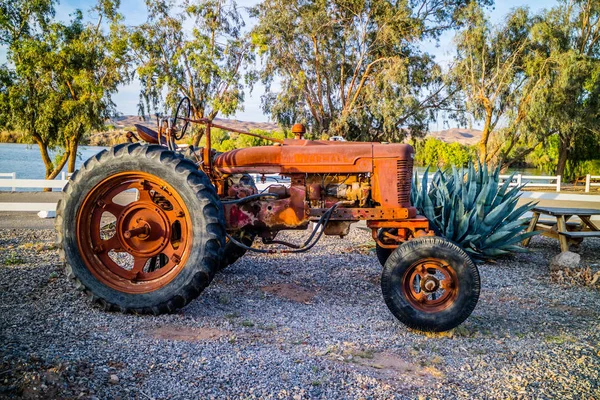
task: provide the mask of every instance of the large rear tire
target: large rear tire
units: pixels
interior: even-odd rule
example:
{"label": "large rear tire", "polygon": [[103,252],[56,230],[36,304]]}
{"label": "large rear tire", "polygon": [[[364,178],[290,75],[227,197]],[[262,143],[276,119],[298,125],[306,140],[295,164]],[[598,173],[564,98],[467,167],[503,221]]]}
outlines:
{"label": "large rear tire", "polygon": [[120,145],[104,151],[86,161],[81,169],[72,176],[57,207],[56,226],[61,253],[68,276],[73,280],[77,288],[87,293],[94,303],[100,304],[104,309],[128,312],[160,314],[173,311],[184,306],[199,295],[209,284],[218,268],[225,243],[224,217],[223,210],[214,188],[207,176],[190,161],[178,154],[158,145],[141,145],[136,143]]}
{"label": "large rear tire", "polygon": [[399,246],[388,258],[382,273],[381,284],[384,299],[392,314],[404,324],[414,329],[426,331],[445,331],[456,327],[469,317],[477,304],[480,290],[480,280],[477,267],[468,255],[454,243],[439,237],[421,237],[406,242]]}

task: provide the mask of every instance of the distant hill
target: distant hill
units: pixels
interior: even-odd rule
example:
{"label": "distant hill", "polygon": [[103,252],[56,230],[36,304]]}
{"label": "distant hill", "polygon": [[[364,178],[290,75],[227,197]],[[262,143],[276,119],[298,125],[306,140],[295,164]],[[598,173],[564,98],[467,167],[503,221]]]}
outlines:
{"label": "distant hill", "polygon": [[[83,144],[99,146],[111,146],[116,144],[125,142],[127,140],[125,135],[128,130],[134,131],[134,124],[140,124],[156,130],[157,126],[156,118],[143,118],[139,116],[127,115],[123,115],[107,121],[108,131],[94,132],[85,138]],[[251,122],[229,119],[216,118],[213,123],[238,130],[248,131],[258,129],[268,131],[276,131],[280,129],[276,123],[264,122]]]}
{"label": "distant hill", "polygon": [[[108,131],[92,133],[86,140],[85,144],[92,145],[109,146],[126,141],[125,135],[127,130],[133,130],[133,124],[141,124],[156,129],[156,119],[130,115],[125,115],[113,118],[106,124],[110,126]],[[473,145],[478,143],[482,135],[482,131],[474,129],[451,128],[446,130],[429,132],[425,138],[432,137],[447,143],[457,142],[464,145]],[[275,123],[271,122],[253,122],[230,119],[216,118],[214,123],[235,129],[248,131],[258,129],[268,131],[275,131],[280,130],[279,126]]]}
{"label": "distant hill", "polygon": [[[258,129],[268,131],[275,131],[280,129],[276,123],[268,122],[253,122],[228,119],[216,118],[213,123],[240,130],[248,130]],[[135,124],[140,124],[156,128],[156,118],[148,118],[144,119],[138,116],[127,115],[114,118],[109,123],[110,125],[114,125],[115,129],[123,129],[131,127]]]}
{"label": "distant hill", "polygon": [[426,137],[433,137],[442,141],[449,143],[457,142],[464,145],[473,145],[478,143],[481,138],[482,134],[482,130],[456,128],[452,128],[446,130],[429,132]]}

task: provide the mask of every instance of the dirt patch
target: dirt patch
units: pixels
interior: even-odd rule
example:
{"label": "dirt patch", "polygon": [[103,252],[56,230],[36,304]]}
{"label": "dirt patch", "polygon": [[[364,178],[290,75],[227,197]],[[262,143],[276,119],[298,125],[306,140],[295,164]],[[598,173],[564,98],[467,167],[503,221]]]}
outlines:
{"label": "dirt patch", "polygon": [[231,332],[210,328],[196,328],[172,326],[165,326],[157,328],[148,331],[149,335],[157,339],[181,341],[214,341],[225,336],[229,336]]}
{"label": "dirt patch", "polygon": [[373,353],[370,358],[356,357],[353,360],[360,365],[376,369],[382,372],[383,374],[392,376],[398,374],[412,375],[424,378],[438,378],[443,375],[441,371],[432,366],[421,367],[411,363],[394,354],[381,352],[383,353]]}
{"label": "dirt patch", "polygon": [[262,286],[261,290],[266,293],[272,294],[276,296],[297,302],[302,303],[308,303],[313,300],[317,293],[316,291],[306,288],[300,286],[295,284],[273,284],[275,285]]}

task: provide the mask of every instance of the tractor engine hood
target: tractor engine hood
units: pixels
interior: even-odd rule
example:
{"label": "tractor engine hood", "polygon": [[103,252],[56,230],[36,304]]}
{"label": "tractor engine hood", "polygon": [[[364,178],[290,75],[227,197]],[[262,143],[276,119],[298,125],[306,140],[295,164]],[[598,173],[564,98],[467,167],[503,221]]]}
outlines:
{"label": "tractor engine hood", "polygon": [[408,144],[384,144],[373,142],[308,141],[310,140],[286,139],[283,145],[253,147],[233,150],[219,155],[214,159],[213,166],[219,172],[225,174],[250,173],[269,174],[320,173],[372,173],[374,168],[373,159],[392,159],[407,161],[411,166],[414,155],[414,149]]}

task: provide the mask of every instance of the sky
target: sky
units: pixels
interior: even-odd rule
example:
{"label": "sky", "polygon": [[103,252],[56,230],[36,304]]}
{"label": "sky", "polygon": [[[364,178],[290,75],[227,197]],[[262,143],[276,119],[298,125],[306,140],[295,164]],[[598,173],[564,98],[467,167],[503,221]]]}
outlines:
{"label": "sky", "polygon": [[[528,6],[533,13],[537,12],[545,8],[550,8],[556,4],[556,0],[535,0],[529,1],[507,0],[497,0],[495,6],[489,11],[492,23],[500,23],[511,9],[521,6]],[[244,110],[237,113],[229,118],[245,121],[261,122],[269,121],[269,117],[263,114],[261,107],[261,97],[264,93],[264,86],[256,84],[252,92],[245,95]],[[113,98],[119,112],[125,115],[136,115],[138,111],[139,93],[140,89],[139,82],[134,81],[129,84],[121,86],[118,92]],[[454,52],[452,40],[454,32],[447,32],[440,38],[439,43],[424,43],[424,50],[435,56],[436,60],[443,65],[451,60]],[[146,20],[146,8],[144,0],[122,0],[120,12],[124,15],[126,25],[134,25],[142,23]],[[71,13],[78,9],[86,12],[95,4],[95,0],[62,0],[56,8],[56,18],[62,20],[68,20]],[[260,0],[236,0],[237,5],[242,9],[247,28],[251,28],[256,22],[244,10],[257,4]],[[431,126],[432,131],[442,129],[442,123],[439,121]],[[5,60],[5,51],[0,48],[0,62]]]}

